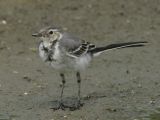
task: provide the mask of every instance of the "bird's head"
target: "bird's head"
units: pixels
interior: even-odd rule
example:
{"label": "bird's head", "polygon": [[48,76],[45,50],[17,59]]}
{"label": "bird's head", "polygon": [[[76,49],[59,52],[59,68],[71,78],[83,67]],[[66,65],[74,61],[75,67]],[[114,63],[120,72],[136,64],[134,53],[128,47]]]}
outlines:
{"label": "bird's head", "polygon": [[51,45],[53,42],[58,40],[61,39],[62,35],[62,30],[59,28],[51,26],[52,27],[47,27],[42,29],[37,33],[32,34],[33,37],[37,37],[40,38],[41,41],[43,41],[46,47]]}

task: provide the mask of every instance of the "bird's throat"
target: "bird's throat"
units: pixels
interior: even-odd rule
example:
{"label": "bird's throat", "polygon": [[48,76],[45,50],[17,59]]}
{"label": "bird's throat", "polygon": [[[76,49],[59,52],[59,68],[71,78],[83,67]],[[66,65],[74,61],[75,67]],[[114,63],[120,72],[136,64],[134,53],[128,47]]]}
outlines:
{"label": "bird's throat", "polygon": [[43,41],[43,44],[45,48],[52,49],[57,42],[57,40],[55,40],[51,42],[45,41]]}

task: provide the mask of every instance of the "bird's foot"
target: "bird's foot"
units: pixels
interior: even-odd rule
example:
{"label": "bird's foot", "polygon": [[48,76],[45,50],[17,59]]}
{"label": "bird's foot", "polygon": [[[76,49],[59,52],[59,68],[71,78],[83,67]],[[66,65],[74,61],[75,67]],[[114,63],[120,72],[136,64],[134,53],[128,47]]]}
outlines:
{"label": "bird's foot", "polygon": [[67,108],[71,108],[69,106],[65,105],[64,105],[61,101],[57,107],[52,107],[51,109],[55,111],[61,109],[61,110],[65,110]]}
{"label": "bird's foot", "polygon": [[64,105],[61,101],[58,106],[50,108],[51,109],[54,111],[62,109],[60,110],[64,110],[69,109],[71,111],[79,110],[79,109],[85,104],[80,102],[80,101],[76,104],[72,105],[68,106],[70,105]]}
{"label": "bird's foot", "polygon": [[79,110],[79,109],[85,104],[80,102],[80,100],[77,104],[69,108],[71,111]]}

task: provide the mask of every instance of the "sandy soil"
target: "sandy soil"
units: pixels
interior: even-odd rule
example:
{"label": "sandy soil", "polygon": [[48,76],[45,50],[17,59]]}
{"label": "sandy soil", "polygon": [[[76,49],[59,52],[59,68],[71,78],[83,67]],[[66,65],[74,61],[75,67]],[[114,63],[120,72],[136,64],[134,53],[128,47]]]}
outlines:
{"label": "sandy soil", "polygon": [[[160,120],[160,49],[159,33],[160,29],[160,0],[73,0],[19,0],[0,0],[0,86],[0,120]],[[58,25],[63,27],[74,33],[84,39],[99,45],[121,42],[134,41],[149,41],[148,45],[142,48],[134,48],[118,50],[106,53],[94,60],[89,68],[83,73],[82,92],[83,101],[85,104],[80,110],[72,111],[67,110],[65,111],[53,111],[50,109],[59,96],[60,90],[60,79],[56,71],[43,63],[39,58],[37,51],[37,47],[38,41],[30,35],[41,28],[49,25]],[[77,94],[77,85],[75,79],[75,75],[69,74],[67,77],[67,83],[64,95],[64,101],[74,102]],[[88,100],[85,96],[89,96]]]}

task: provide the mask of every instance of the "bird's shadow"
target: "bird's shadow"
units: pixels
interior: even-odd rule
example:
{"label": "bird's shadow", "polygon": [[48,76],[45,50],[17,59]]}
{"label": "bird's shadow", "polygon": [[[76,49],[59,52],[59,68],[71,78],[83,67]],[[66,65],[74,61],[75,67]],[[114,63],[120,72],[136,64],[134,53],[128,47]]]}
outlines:
{"label": "bird's shadow", "polygon": [[[94,103],[96,100],[96,99],[100,99],[108,96],[104,95],[106,94],[99,93],[93,92],[95,93],[91,93],[82,97],[81,98],[81,103],[84,105],[86,105]],[[77,98],[75,97],[65,97],[64,99],[63,97],[63,101],[64,105],[71,107],[69,108],[74,108],[78,103],[77,102]],[[55,101],[50,101],[50,104],[51,108],[57,108],[59,104],[59,101],[57,100],[53,100]],[[78,109],[73,109],[76,110]],[[81,107],[83,107],[82,105]]]}

